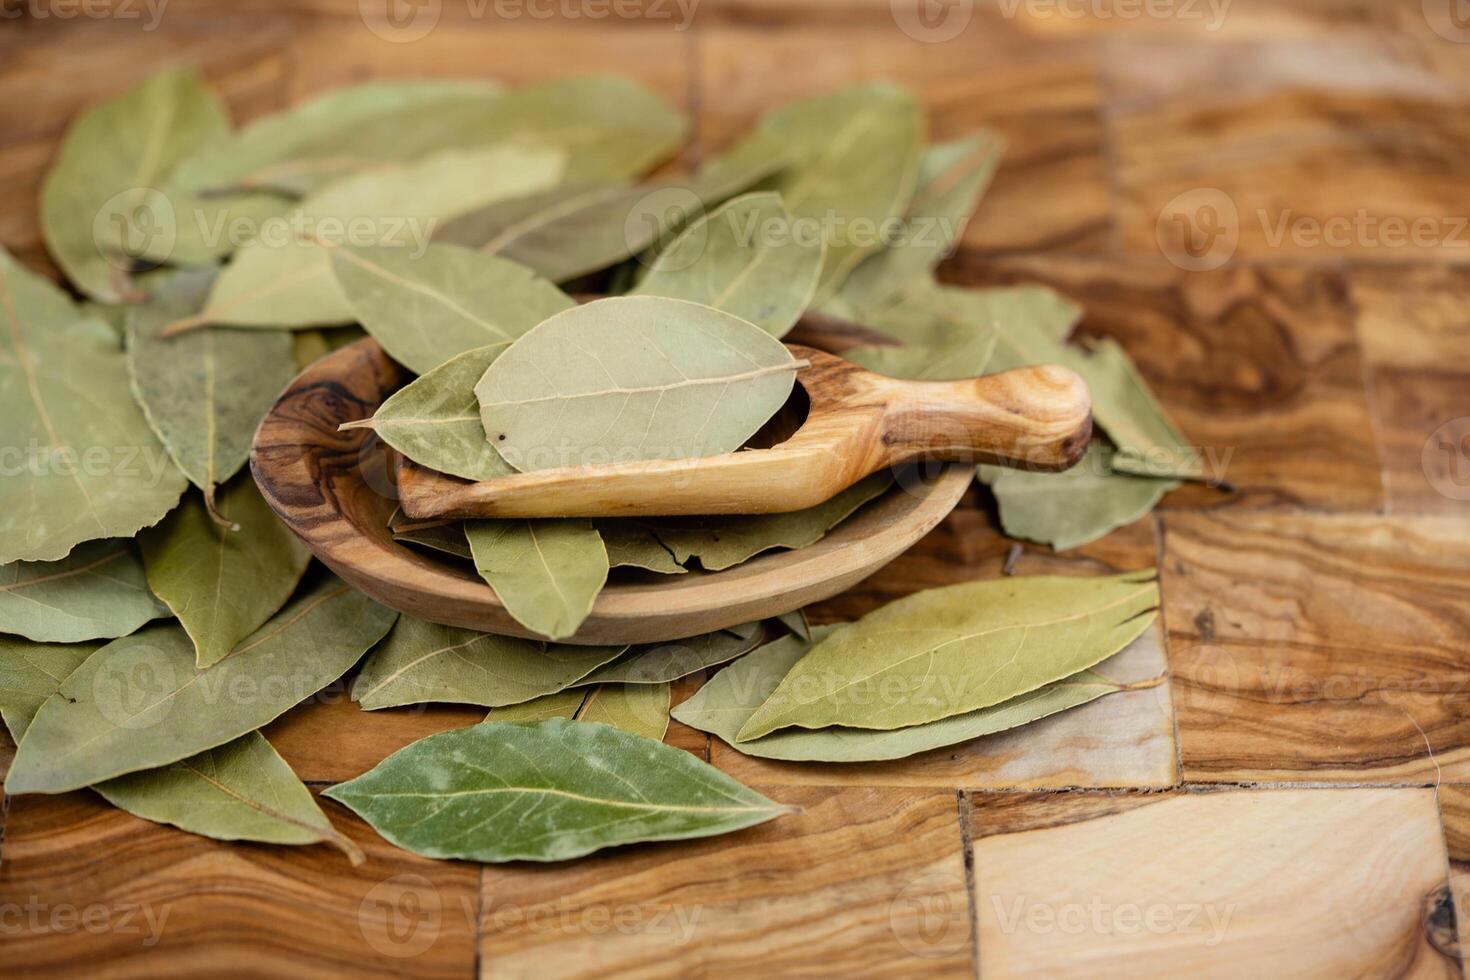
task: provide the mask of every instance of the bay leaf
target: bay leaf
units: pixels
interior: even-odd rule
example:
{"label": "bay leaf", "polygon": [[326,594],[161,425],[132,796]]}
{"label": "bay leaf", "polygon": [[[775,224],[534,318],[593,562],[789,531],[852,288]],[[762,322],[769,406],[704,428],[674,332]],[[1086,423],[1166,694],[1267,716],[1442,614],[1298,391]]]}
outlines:
{"label": "bay leaf", "polygon": [[343,324],[354,320],[351,305],[332,273],[331,245],[376,243],[414,252],[427,247],[437,221],[500,198],[524,194],[556,183],[566,163],[560,151],[507,146],[476,150],[447,150],[412,162],[387,164],[360,171],[330,184],[306,198],[270,232],[241,247],[228,267],[219,275],[205,309],[195,317],[182,318],[165,329],[166,337],[208,324],[292,329]]}
{"label": "bay leaf", "polygon": [[1153,570],[1099,578],[1019,577],[966,583],[919,592],[882,607],[818,644],[789,671],[778,687],[741,727],[736,738],[744,742],[790,726],[812,729],[834,726],[888,730],[926,723],[997,704],[1091,667],[1124,647],[1145,630],[1157,612],[1159,598],[1156,574]]}
{"label": "bay leaf", "polygon": [[332,250],[333,272],[357,319],[395,360],[422,376],[462,353],[492,345],[504,347],[540,322],[575,305],[570,297],[528,268],[505,259],[452,245],[430,244],[421,254],[393,246],[345,247]]}
{"label": "bay leaf", "polygon": [[671,688],[668,683],[653,684],[603,684],[592,687],[575,716],[578,722],[598,722],[655,741],[661,741],[666,733],[670,717]]}
{"label": "bay leaf", "polygon": [[800,365],[782,343],[757,327],[730,314],[681,300],[642,296],[603,299],[559,313],[525,334],[492,363],[475,389],[485,430],[505,461],[522,472],[558,466],[712,455],[736,450],[787,401]]}
{"label": "bay leaf", "polygon": [[813,637],[813,629],[809,622],[804,609],[799,609],[792,612],[774,617],[794,635],[809,642]]}
{"label": "bay leaf", "polygon": [[97,642],[67,643],[42,643],[0,634],[0,716],[15,743],[21,741],[40,707],[53,696],[68,676],[103,645]]}
{"label": "bay leaf", "polygon": [[981,481],[989,484],[997,500],[1002,527],[1007,535],[1045,543],[1060,551],[1086,544],[1149,513],[1164,494],[1180,485],[1176,482],[1113,472],[1115,451],[1095,441],[1082,460],[1072,468],[1060,473],[1042,473],[985,465],[978,468]]}
{"label": "bay leaf", "polygon": [[954,250],[975,207],[996,170],[1003,147],[1001,140],[989,132],[964,139],[928,146],[920,159],[916,190],[906,209],[900,239],[860,262],[843,285],[839,295],[859,312],[884,305],[913,282],[930,276],[942,260]]}
{"label": "bay leaf", "polygon": [[971,290],[918,281],[897,297],[891,297],[885,306],[864,311],[863,323],[906,343],[940,350],[967,343],[974,334],[994,335],[996,351],[988,370],[997,371],[1050,362],[1080,319],[1082,309],[1053,290],[1039,286],[1003,287]]}
{"label": "bay leaf", "polygon": [[1094,417],[1119,449],[1111,461],[1114,469],[1127,473],[1162,478],[1206,479],[1202,460],[1169,418],[1123,348],[1112,338],[1087,338],[1084,342],[1085,353],[1076,353],[1066,363],[1084,377],[1092,394]]}
{"label": "bay leaf", "polygon": [[525,627],[554,641],[573,635],[590,612],[609,572],[607,553],[600,536],[589,520],[570,519],[566,520],[490,520],[466,522],[465,531],[478,574],[489,584],[509,614]]}
{"label": "bay leaf", "polygon": [[616,181],[637,177],[672,155],[682,143],[689,125],[685,117],[645,85],[623,74],[588,74],[560,78],[515,89],[499,103],[492,119],[486,121],[477,138],[482,141],[486,135],[564,151],[568,160],[566,179],[571,182]]}
{"label": "bay leaf", "polygon": [[652,530],[633,520],[610,519],[597,521],[596,525],[607,552],[610,567],[632,567],[663,574],[682,574],[689,571],[673,559],[673,555]]}
{"label": "bay leaf", "polygon": [[55,285],[19,265],[0,248],[0,417],[6,421],[0,447],[9,473],[0,481],[0,566],[15,561],[49,561],[63,558],[80,542],[101,538],[127,537],[155,523],[176,504],[187,482],[155,435],[130,391],[124,354],[111,327],[83,314]]}
{"label": "bay leaf", "polygon": [[539,642],[435,624],[402,614],[386,638],[372,651],[352,686],[352,697],[366,710],[429,702],[465,703],[491,707],[516,704],[564,689],[598,667],[618,657],[626,647],[546,645]]}
{"label": "bay leaf", "polygon": [[925,126],[922,109],[909,91],[888,82],[871,82],[791,103],[766,113],[757,124],[757,136],[779,140],[795,161],[761,188],[779,192],[791,214],[820,228],[828,249],[818,289],[818,303],[834,292],[863,258],[884,248],[880,232],[889,220],[904,213],[915,190]]}
{"label": "bay leaf", "polygon": [[554,718],[573,719],[589,692],[580,688],[570,688],[565,690],[535,698],[519,704],[496,707],[487,714],[486,721],[507,722],[531,722]]}
{"label": "bay leaf", "polygon": [[536,723],[483,724],[429,736],[391,755],[367,774],[329,788],[325,795],[349,807],[392,843],[424,856],[494,862],[515,860],[556,861],[578,857],[609,846],[645,841],[697,838],[742,829],[790,812],[684,751],[604,725],[550,718]]}
{"label": "bay leaf", "polygon": [[242,473],[223,488],[216,505],[222,522],[213,518],[201,499],[191,495],[158,525],[139,536],[149,586],[176,616],[195,646],[197,667],[205,668],[221,661],[243,640],[281,609],[295,590],[312,558],[309,549],[271,510],[248,473]]}
{"label": "bay leaf", "polygon": [[395,541],[405,541],[468,560],[473,557],[462,521],[446,524],[440,524],[429,526],[413,526],[392,530]]}
{"label": "bay leaf", "polygon": [[683,223],[778,171],[785,161],[785,149],[773,138],[759,137],[692,176],[669,178],[634,186],[572,183],[520,199],[502,201],[465,213],[437,229],[436,239],[479,249],[526,265],[555,282],[564,282],[614,265],[647,249]]}
{"label": "bay leaf", "polygon": [[345,673],[389,629],[396,615],[326,573],[312,576],[289,604],[220,662],[208,668],[196,668],[194,645],[180,626],[156,624],[105,645],[90,656],[40,708],[19,747],[5,785],[8,794],[66,792],[124,774],[171,764],[260,728]]}
{"label": "bay leaf", "polygon": [[717,736],[745,755],[781,760],[816,762],[866,762],[896,759],[1024,725],[1059,712],[1135,686],[1108,678],[1105,665],[1078,673],[992,706],[934,721],[888,731],[835,727],[818,730],[788,729],[745,742],[737,741],[737,733],[761,704],[776,690],[782,679],[814,645],[830,636],[834,627],[818,627],[809,641],[793,634],[765,646],[721,671],[693,696],[673,709],[673,717],[686,725]]}
{"label": "bay leaf", "polygon": [[133,308],[128,327],[128,361],[132,390],[156,434],[189,480],[203,491],[206,507],[214,514],[215,488],[239,471],[247,459],[256,427],[296,372],[290,337],[283,332],[206,328],[167,341],[157,336],[166,325],[201,310],[215,279],[213,269],[177,273],[153,287],[148,302]]}
{"label": "bay leaf", "polygon": [[138,298],[127,276],[132,260],[150,246],[155,235],[167,235],[170,204],[156,189],[175,164],[196,149],[226,137],[230,126],[222,103],[193,69],[177,68],[159,71],[119,96],[89,108],[73,122],[41,187],[40,224],[48,249],[70,281],[89,297],[112,304]]}
{"label": "bay leaf", "polygon": [[574,683],[579,687],[597,684],[664,684],[740,657],[759,646],[764,634],[763,623],[755,622],[691,637],[666,642],[634,646],[618,658],[594,670]]}
{"label": "bay leaf", "polygon": [[825,244],[820,235],[801,236],[778,194],[767,192],[742,195],[691,221],[655,259],[633,293],[693,301],[737,315],[779,338],[787,333],[813,299],[823,263]]}
{"label": "bay leaf", "polygon": [[765,551],[777,548],[795,549],[812,544],[866,503],[882,494],[892,483],[891,473],[882,471],[871,475],[820,504],[801,510],[787,513],[701,518],[684,521],[671,520],[648,525],[681,566],[697,559],[705,571],[718,571],[735,566]]}
{"label": "bay leaf", "polygon": [[334,828],[307,788],[261,733],[255,731],[165,767],[132,773],[96,784],[93,788],[113,805],[151,822],[168,824],[194,834],[225,841],[243,840],[285,845],[330,844],[342,850],[354,866],[365,860],[359,847]]}
{"label": "bay leaf", "polygon": [[504,344],[470,350],[453,357],[399,390],[383,402],[371,418],[342,424],[341,429],[370,428],[384,441],[406,457],[430,469],[476,481],[490,479],[515,473],[486,437],[474,388],[489,366],[506,348]]}
{"label": "bay leaf", "polygon": [[36,641],[67,643],[97,639],[110,639],[129,634],[152,619],[168,614],[168,610],[149,590],[142,563],[133,544],[125,539],[89,541],[76,547],[66,558],[53,562],[16,562],[0,567],[0,633],[17,634]]}
{"label": "bay leaf", "polygon": [[996,346],[996,336],[993,330],[982,327],[970,333],[954,335],[941,346],[935,347],[915,345],[865,347],[842,352],[844,358],[878,373],[893,377],[917,380],[956,380],[979,377],[985,373]]}

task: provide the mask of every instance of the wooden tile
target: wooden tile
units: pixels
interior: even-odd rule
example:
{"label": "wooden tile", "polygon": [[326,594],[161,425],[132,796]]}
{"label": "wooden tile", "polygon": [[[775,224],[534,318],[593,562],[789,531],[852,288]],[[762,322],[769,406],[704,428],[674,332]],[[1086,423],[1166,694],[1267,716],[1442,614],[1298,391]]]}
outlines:
{"label": "wooden tile", "polygon": [[1169,39],[1114,39],[1105,54],[1121,243],[1132,254],[1169,255],[1210,267],[1228,258],[1342,260],[1361,258],[1470,262],[1464,203],[1470,180],[1470,81],[1461,53],[1423,27],[1408,39],[1373,37],[1270,40],[1227,45]]}
{"label": "wooden tile", "polygon": [[[1029,788],[1073,786],[1162,787],[1177,783],[1176,747],[1161,623],[1107,663],[1107,674],[1141,689],[1119,693],[1010,733],[1001,733],[891,762],[836,765],[791,763],[747,757],[715,737],[710,740],[711,762],[743,782],[796,785],[859,785],[962,788]],[[974,505],[976,494],[906,554],[850,591],[807,610],[815,623],[853,620],[885,603],[921,589],[1000,576],[1013,543],[994,528],[991,519]],[[1058,574],[1085,576],[1153,567],[1156,556],[1154,525],[1148,518],[1079,549],[1059,555],[1044,546],[1025,545],[1012,567],[1017,575]]]}
{"label": "wooden tile", "polygon": [[51,797],[27,796],[10,799],[0,874],[0,906],[9,910],[5,928],[6,971],[11,975],[86,975],[142,978],[169,975],[290,976],[318,977],[399,975],[464,977],[473,970],[479,869],[472,865],[421,859],[391,846],[332,802],[323,805],[336,824],[366,851],[368,862],[353,869],[340,853],[325,846],[275,847],[217,842],[131,817],[87,792]]}
{"label": "wooden tile", "polygon": [[1049,284],[1084,307],[1080,333],[1113,337],[1122,344],[1187,438],[1201,449],[1209,470],[1235,486],[1230,494],[1195,483],[1165,498],[1164,507],[1308,508],[1347,511],[1375,511],[1383,505],[1381,479],[1347,279],[1337,270],[1301,267],[1236,269],[1186,273],[1160,260],[1124,261],[1049,257],[984,264],[961,255],[945,270],[946,279],[971,287],[1032,281]]}
{"label": "wooden tile", "polygon": [[1352,297],[1359,312],[1358,323],[1370,375],[1368,390],[1373,407],[1389,510],[1394,513],[1439,513],[1470,514],[1470,367],[1464,355],[1470,340],[1470,317],[1462,302],[1470,283],[1470,269],[1437,267],[1416,269],[1356,269],[1352,275]]}
{"label": "wooden tile", "polygon": [[1470,720],[1463,707],[1470,680],[1463,642],[1470,625],[1470,522],[1447,519],[1295,515],[1170,513],[1164,519],[1163,595],[1185,781],[1244,780],[1417,783],[1461,779],[1470,773]]}
{"label": "wooden tile", "polygon": [[[1135,797],[1125,803],[1077,794],[1014,798],[974,797],[974,871],[981,976],[1095,976],[1125,973],[1143,976],[1458,976],[1458,964],[1431,947],[1424,928],[1425,899],[1445,884],[1445,855],[1431,789],[1319,789],[1227,792]],[[1001,818],[991,828],[991,802],[997,803]]]}
{"label": "wooden tile", "polygon": [[1464,956],[1470,949],[1470,785],[1440,785],[1437,790],[1439,809],[1450,865],[1450,872],[1447,887],[1431,909],[1427,931],[1431,944],[1446,954]]}
{"label": "wooden tile", "polygon": [[924,43],[906,35],[890,22],[852,27],[846,21],[817,27],[796,26],[776,31],[747,27],[702,28],[699,39],[700,147],[706,155],[734,143],[766,108],[875,77],[911,85],[928,109],[933,139],[951,139],[989,127],[1005,138],[1008,148],[993,184],[963,238],[964,248],[984,253],[1030,250],[1098,251],[1106,246],[1109,214],[1101,117],[1102,96],[1092,50],[1088,44],[1048,42],[1026,37],[1001,17],[981,16],[960,38],[944,43]]}
{"label": "wooden tile", "polygon": [[956,799],[954,793],[897,793],[859,788],[756,787],[776,800],[801,805],[803,812],[721,838],[624,848],[556,867],[494,866],[485,869],[479,964],[482,977],[760,975],[972,975],[968,902]]}

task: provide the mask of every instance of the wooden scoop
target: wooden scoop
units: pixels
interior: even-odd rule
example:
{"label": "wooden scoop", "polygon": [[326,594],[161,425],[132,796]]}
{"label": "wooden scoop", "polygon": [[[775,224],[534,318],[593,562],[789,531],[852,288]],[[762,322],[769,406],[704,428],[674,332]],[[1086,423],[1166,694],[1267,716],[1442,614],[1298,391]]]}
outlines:
{"label": "wooden scoop", "polygon": [[811,361],[797,376],[811,403],[805,421],[791,438],[773,447],[691,459],[641,461],[539,470],[473,483],[406,462],[397,472],[401,509],[410,518],[597,517],[778,513],[814,506],[877,470],[913,461],[990,463],[1056,472],[1074,465],[1085,452],[1091,433],[1090,398],[1083,380],[1060,365],[1027,367],[975,379],[954,381],[908,381],[883,376],[823,351],[789,344],[793,356]]}

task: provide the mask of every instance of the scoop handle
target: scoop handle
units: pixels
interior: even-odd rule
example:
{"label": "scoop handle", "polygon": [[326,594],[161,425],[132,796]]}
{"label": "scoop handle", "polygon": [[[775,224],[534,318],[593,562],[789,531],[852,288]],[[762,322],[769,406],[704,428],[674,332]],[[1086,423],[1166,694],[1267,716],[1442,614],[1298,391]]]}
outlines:
{"label": "scoop handle", "polygon": [[892,381],[884,421],[883,439],[889,465],[917,460],[970,463],[987,463],[1039,471],[1060,471],[1071,467],[1084,456],[1091,434],[1091,398],[1085,382],[1071,369],[1056,365],[1040,365],[959,381]]}

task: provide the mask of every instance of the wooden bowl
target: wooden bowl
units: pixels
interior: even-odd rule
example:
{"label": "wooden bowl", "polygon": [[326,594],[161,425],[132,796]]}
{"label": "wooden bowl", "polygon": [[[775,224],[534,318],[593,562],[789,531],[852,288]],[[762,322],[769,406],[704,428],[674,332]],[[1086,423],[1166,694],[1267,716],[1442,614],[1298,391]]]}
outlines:
{"label": "wooden bowl", "polygon": [[[508,615],[491,588],[470,569],[393,540],[387,522],[396,504],[386,450],[369,428],[338,431],[338,424],[371,416],[382,401],[410,378],[372,339],[363,339],[316,361],[288,386],[259,427],[251,453],[251,471],[266,500],[285,523],[339,576],[376,600],[405,613],[438,623],[509,635],[537,638]],[[972,466],[948,466],[928,481],[912,481],[872,502],[813,545],[796,550],[768,552],[728,570],[612,581],[600,594],[589,617],[568,643],[623,644],[669,641],[786,613],[841,592],[899,555],[941,521],[957,503],[972,480]]]}

